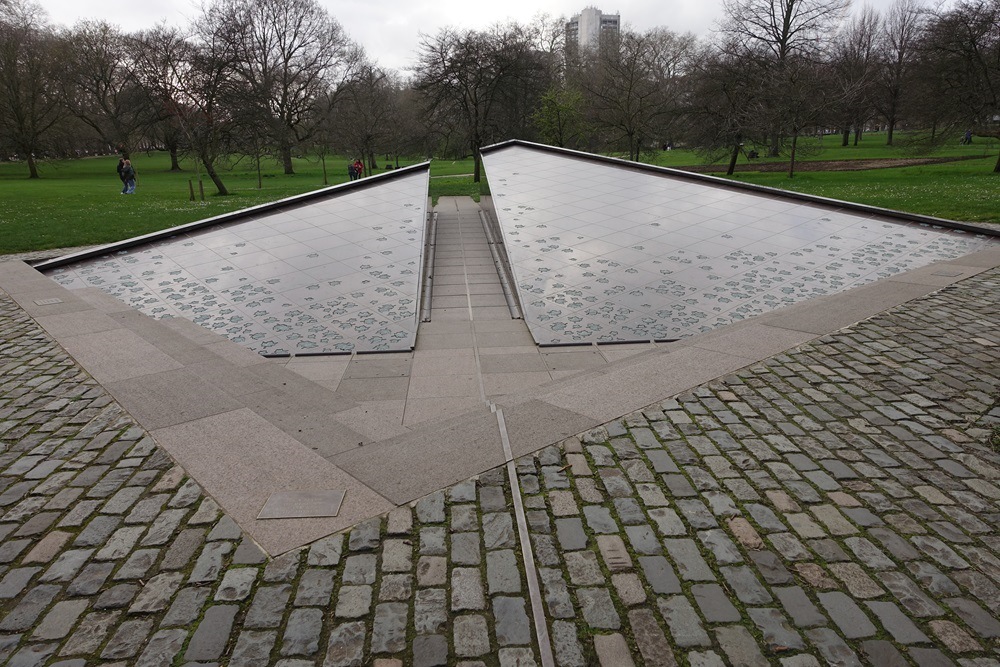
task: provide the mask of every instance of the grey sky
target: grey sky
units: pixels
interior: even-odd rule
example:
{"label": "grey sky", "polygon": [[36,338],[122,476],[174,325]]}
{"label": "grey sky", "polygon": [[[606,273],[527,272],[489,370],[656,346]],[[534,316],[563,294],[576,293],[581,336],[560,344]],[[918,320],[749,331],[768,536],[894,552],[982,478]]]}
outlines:
{"label": "grey sky", "polygon": [[[462,28],[481,28],[511,19],[526,23],[539,13],[567,17],[592,4],[607,13],[620,13],[624,24],[641,31],[657,26],[664,26],[676,32],[692,32],[700,36],[707,36],[722,13],[722,0],[616,0],[612,2],[579,0],[552,0],[542,3],[531,0],[506,0],[502,2],[477,2],[469,0],[360,0],[353,2],[338,0],[320,0],[344,27],[352,39],[360,43],[379,64],[401,70],[413,64],[419,44],[419,33],[433,34],[441,27],[450,25]],[[198,3],[191,0],[148,0],[124,3],[101,0],[37,0],[47,11],[52,22],[68,26],[82,19],[102,19],[130,31],[151,27],[161,21],[173,26],[183,26],[198,13]],[[869,4],[883,12],[892,0],[870,0]]]}

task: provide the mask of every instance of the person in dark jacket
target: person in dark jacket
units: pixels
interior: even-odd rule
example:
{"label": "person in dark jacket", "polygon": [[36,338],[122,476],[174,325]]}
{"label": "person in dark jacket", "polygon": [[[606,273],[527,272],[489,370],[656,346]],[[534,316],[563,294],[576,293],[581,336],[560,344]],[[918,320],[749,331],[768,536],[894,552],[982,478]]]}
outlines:
{"label": "person in dark jacket", "polygon": [[123,176],[123,172],[126,160],[123,156],[119,161],[117,167],[117,172],[120,179],[123,185],[121,192],[121,194],[127,194],[127,186],[125,177]]}

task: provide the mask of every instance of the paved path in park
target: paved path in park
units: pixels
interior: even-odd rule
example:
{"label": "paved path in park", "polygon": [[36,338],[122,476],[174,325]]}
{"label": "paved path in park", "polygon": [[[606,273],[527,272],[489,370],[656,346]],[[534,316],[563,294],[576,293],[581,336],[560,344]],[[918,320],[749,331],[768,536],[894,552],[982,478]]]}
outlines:
{"label": "paved path in park", "polygon": [[[302,548],[269,559],[123,409],[8,297],[0,293],[0,658],[10,665],[282,665],[544,665],[550,653],[557,665],[959,665],[966,667],[1000,666],[1000,304],[1000,270],[993,269],[525,457],[506,467],[491,470]],[[516,506],[523,505],[527,523],[519,530]],[[529,535],[531,563],[525,563],[524,534]],[[537,583],[541,597],[534,607],[529,590]]]}

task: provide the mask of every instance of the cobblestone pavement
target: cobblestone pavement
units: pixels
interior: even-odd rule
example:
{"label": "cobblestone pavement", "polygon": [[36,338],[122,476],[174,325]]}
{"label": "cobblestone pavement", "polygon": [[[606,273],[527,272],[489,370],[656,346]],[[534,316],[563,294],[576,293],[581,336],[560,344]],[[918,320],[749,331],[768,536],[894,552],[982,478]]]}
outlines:
{"label": "cobblestone pavement", "polygon": [[[526,513],[553,652],[558,665],[923,665],[1000,666],[1000,414],[996,394],[1000,380],[1000,272],[995,270],[516,461],[517,479]],[[11,665],[326,665],[541,665],[512,495],[505,469],[496,469],[295,552],[269,560],[98,386],[7,297],[0,297],[0,659]]]}

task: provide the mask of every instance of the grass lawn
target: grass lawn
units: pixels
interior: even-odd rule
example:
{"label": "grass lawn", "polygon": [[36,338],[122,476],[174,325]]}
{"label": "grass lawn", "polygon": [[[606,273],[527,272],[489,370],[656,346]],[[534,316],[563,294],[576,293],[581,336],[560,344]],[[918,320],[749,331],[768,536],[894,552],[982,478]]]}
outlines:
{"label": "grass lawn", "polygon": [[[821,137],[804,137],[799,140],[796,162],[839,160],[855,160],[889,158],[947,157],[992,157],[995,162],[1000,151],[1000,141],[994,138],[975,138],[973,144],[965,146],[958,144],[959,139],[930,151],[926,148],[912,142],[912,137],[904,133],[895,133],[894,138],[895,146],[886,146],[886,133],[872,133],[863,135],[859,145],[854,146],[853,141],[847,146],[841,146],[841,135],[828,135]],[[685,149],[677,149],[669,151],[660,151],[643,157],[643,161],[661,166],[672,167],[703,165],[709,162],[704,155]],[[774,158],[765,157],[765,147],[758,147],[761,157],[751,161],[741,154],[737,165],[777,163],[787,163],[788,155],[784,154]],[[721,155],[715,164],[722,172],[727,168],[729,155]]]}
{"label": "grass lawn", "polygon": [[[0,254],[112,242],[324,187],[321,166],[317,161],[296,160],[294,175],[284,175],[276,164],[266,164],[262,188],[258,190],[256,174],[246,161],[221,172],[231,196],[217,197],[212,182],[204,177],[205,201],[190,201],[188,181],[196,178],[193,161],[182,161],[183,172],[170,173],[168,157],[161,153],[135,155],[134,162],[139,176],[136,195],[120,196],[121,185],[115,172],[116,156],[45,162],[40,167],[42,179],[29,180],[23,163],[0,163]],[[1000,143],[978,138],[972,146],[947,145],[934,156],[975,156],[979,159],[924,166],[863,171],[799,172],[793,180],[779,173],[738,172],[736,178],[743,181],[956,220],[1000,223],[1000,175],[992,173]],[[472,183],[472,158],[461,160],[433,160],[431,166],[430,193],[435,204],[439,196],[470,196],[477,200],[489,185]],[[881,157],[915,157],[910,149],[884,146],[884,135],[867,134],[859,146],[842,147],[838,136],[809,139],[823,148],[804,155],[802,160],[869,159]],[[667,166],[701,165],[705,160],[690,150],[661,151],[649,158],[652,163]],[[346,158],[327,159],[329,182],[335,184],[347,181]],[[400,161],[402,167],[419,160]]]}
{"label": "grass lawn", "polygon": [[[295,175],[287,175],[274,163],[264,166],[262,188],[258,190],[256,173],[248,163],[242,163],[220,173],[231,195],[219,198],[211,181],[203,175],[205,202],[200,200],[193,160],[182,161],[182,172],[170,172],[168,155],[161,153],[135,155],[133,161],[138,174],[137,193],[131,196],[120,195],[121,185],[115,170],[117,158],[113,156],[75,160],[48,161],[41,164],[41,179],[29,180],[25,165],[17,163],[0,163],[0,254],[113,242],[313,190],[323,187],[322,167],[318,161],[295,160]],[[471,178],[432,178],[432,194],[478,195],[480,186],[471,184]],[[432,161],[432,175],[471,174],[472,159],[465,161]],[[347,182],[346,158],[328,158],[327,163],[329,185]],[[189,201],[189,179],[193,179],[197,201]],[[401,160],[400,166],[415,164],[420,160]]]}
{"label": "grass lawn", "polygon": [[740,181],[909,212],[962,221],[1000,223],[1000,174],[991,173],[997,158],[993,155],[989,158],[920,166],[857,171],[803,172],[790,179],[784,174],[756,172],[738,172],[733,178]]}

